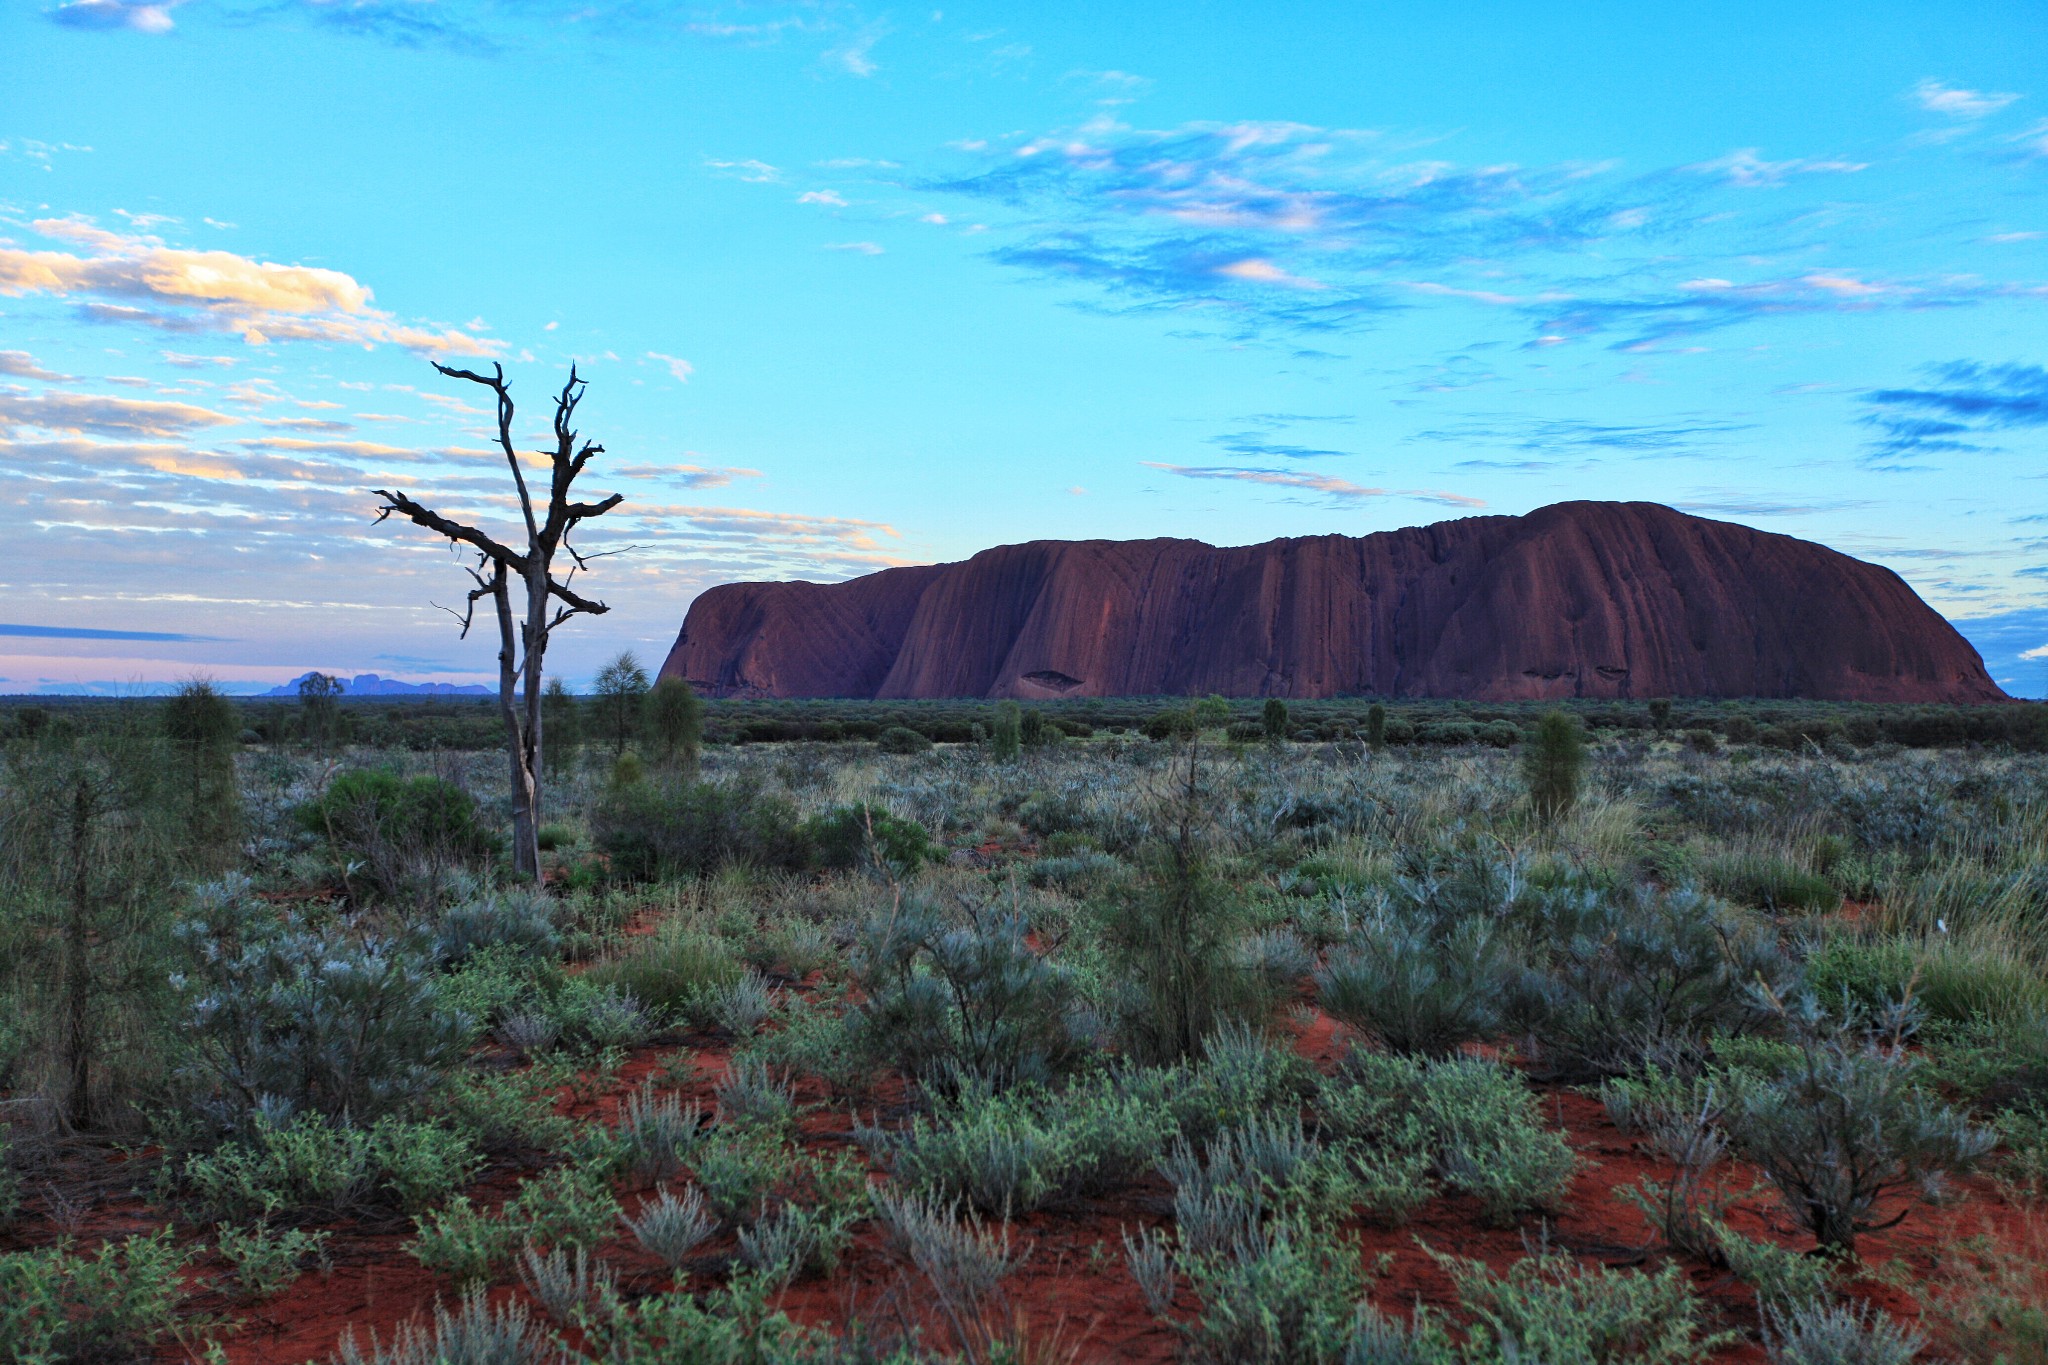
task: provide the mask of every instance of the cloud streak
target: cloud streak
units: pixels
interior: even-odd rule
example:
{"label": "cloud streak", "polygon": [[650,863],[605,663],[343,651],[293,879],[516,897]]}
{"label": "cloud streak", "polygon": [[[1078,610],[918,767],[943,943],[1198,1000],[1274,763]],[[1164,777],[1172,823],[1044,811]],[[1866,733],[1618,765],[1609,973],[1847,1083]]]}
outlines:
{"label": "cloud streak", "polygon": [[1943,453],[1982,453],[1984,435],[2003,430],[2048,426],[2048,368],[2014,363],[1994,364],[1958,361],[1927,367],[1928,385],[1874,390],[1863,397],[1868,409],[1862,423],[1880,433],[1868,448],[1868,460],[1876,468],[1907,468],[1903,462]]}
{"label": "cloud streak", "polygon": [[433,355],[489,355],[503,348],[458,330],[410,325],[371,307],[372,291],[342,271],[258,261],[226,251],[170,248],[155,237],[111,232],[82,219],[39,219],[31,225],[41,236],[82,250],[32,250],[0,244],[0,295],[46,294],[79,300],[79,313],[88,320],[139,324],[173,332],[228,331],[252,345],[287,339],[321,340],[368,346],[387,344]]}
{"label": "cloud streak", "polygon": [[1280,469],[1231,466],[1188,466],[1142,460],[1143,465],[1189,479],[1230,481],[1309,492],[1343,502],[1400,497],[1463,508],[1480,508],[1486,505],[1482,499],[1438,490],[1370,487],[1332,476]]}
{"label": "cloud streak", "polygon": [[1280,122],[1192,123],[1165,129],[1138,129],[1105,114],[1074,128],[1021,140],[960,144],[975,160],[969,172],[912,181],[917,192],[967,198],[1009,216],[990,260],[1073,290],[1073,305],[1098,312],[1191,314],[1210,329],[1237,340],[1356,331],[1423,307],[1491,309],[1526,329],[1526,344],[1540,348],[1598,336],[1616,350],[1651,350],[1728,327],[1775,317],[1951,307],[2041,294],[2034,285],[1951,270],[1925,277],[1884,272],[1846,256],[1833,198],[1874,164],[1838,156],[1773,158],[1747,147],[1704,161],[1628,174],[1612,163],[1471,166],[1420,156],[1416,144],[1383,133]]}

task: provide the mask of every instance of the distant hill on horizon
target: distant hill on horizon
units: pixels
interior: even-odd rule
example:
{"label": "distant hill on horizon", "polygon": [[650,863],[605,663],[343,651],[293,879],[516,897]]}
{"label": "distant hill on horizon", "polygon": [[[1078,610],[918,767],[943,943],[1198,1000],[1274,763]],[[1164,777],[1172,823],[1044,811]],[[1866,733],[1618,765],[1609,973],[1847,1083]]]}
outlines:
{"label": "distant hill on horizon", "polygon": [[1657,503],[1572,501],[1517,516],[1479,516],[1357,537],[1319,535],[1223,549],[1188,539],[1042,541],[992,548],[959,563],[890,569],[838,583],[744,583],[716,586],[697,597],[661,670],[711,696],[895,698],[1181,695],[1458,697],[1497,701],[1577,698],[1742,697],[1918,702],[2004,702],[1976,650],[1894,572],[1804,540],[1686,514]]}
{"label": "distant hill on horizon", "polygon": [[[411,683],[385,678],[373,673],[364,673],[349,679],[340,679],[344,696],[441,696],[445,695],[480,696],[494,695],[494,690],[481,684]],[[286,683],[260,694],[269,697],[297,697],[299,686],[316,671],[309,671]]]}

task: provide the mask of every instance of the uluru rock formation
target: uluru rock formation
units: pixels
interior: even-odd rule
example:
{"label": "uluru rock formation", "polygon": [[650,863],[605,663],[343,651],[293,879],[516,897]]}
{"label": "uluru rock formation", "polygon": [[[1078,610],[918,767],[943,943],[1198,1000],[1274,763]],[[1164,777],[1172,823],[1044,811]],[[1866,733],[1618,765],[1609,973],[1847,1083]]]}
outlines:
{"label": "uluru rock formation", "polygon": [[1685,514],[1658,504],[1575,501],[1516,516],[1481,516],[1359,537],[1317,535],[1221,549],[1194,540],[1043,541],[993,548],[960,563],[889,569],[841,583],[742,583],[714,587],[697,598],[661,671],[714,696],[896,698],[1172,695],[1461,697],[1496,701],[1568,698],[1756,697],[1929,702],[2003,701],[1974,649],[1894,572],[1807,541]]}

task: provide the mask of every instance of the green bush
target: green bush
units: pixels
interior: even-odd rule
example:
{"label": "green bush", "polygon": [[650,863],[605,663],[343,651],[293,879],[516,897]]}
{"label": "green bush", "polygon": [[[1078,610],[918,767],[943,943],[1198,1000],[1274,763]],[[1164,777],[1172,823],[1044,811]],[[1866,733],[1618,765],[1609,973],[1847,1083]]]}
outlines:
{"label": "green bush", "polygon": [[385,769],[356,769],[337,774],[321,795],[297,808],[299,821],[309,832],[326,837],[337,856],[352,865],[373,893],[386,899],[403,897],[423,879],[436,883],[452,866],[476,863],[492,854],[498,841],[479,824],[475,800],[459,786],[428,773],[407,778]]}
{"label": "green bush", "polygon": [[1890,1196],[1925,1197],[1942,1175],[1968,1170],[1994,1146],[1994,1134],[1969,1122],[1919,1085],[1912,1060],[1840,1035],[1802,1037],[1797,1063],[1781,1076],[1747,1079],[1735,1096],[1726,1122],[1738,1148],[1778,1188],[1792,1216],[1826,1249],[1852,1253],[1859,1233],[1890,1224],[1879,1220],[1879,1205]]}
{"label": "green bush", "polygon": [[897,817],[882,809],[865,805],[839,807],[803,823],[802,836],[809,843],[815,864],[827,868],[867,868],[897,874],[913,872],[920,866],[943,857],[943,851],[932,844],[926,830],[916,822]]}
{"label": "green bush", "polygon": [[1493,924],[1475,917],[1442,929],[1425,922],[1401,923],[1389,918],[1369,926],[1332,952],[1326,965],[1314,974],[1319,1000],[1329,1015],[1376,1035],[1393,1051],[1440,1056],[1454,1052],[1461,1043],[1490,1033],[1498,1023],[1500,1001],[1508,970],[1508,948]]}
{"label": "green bush", "polygon": [[138,1358],[176,1330],[186,1291],[183,1277],[188,1255],[172,1245],[169,1227],[157,1233],[104,1242],[92,1256],[75,1251],[69,1238],[42,1249],[0,1254],[0,1345],[9,1360],[29,1364]]}
{"label": "green bush", "polygon": [[190,912],[175,929],[192,965],[180,982],[186,1004],[187,1064],[185,1075],[200,1109],[229,1129],[240,1128],[255,1113],[309,1113],[367,1121],[415,1105],[460,1058],[472,1034],[470,1022],[441,1003],[438,976],[426,951],[412,943],[350,933],[334,924],[315,928],[296,911],[269,905],[256,897],[247,878],[232,877],[198,889]]}
{"label": "green bush", "polygon": [[881,753],[897,755],[910,755],[923,753],[931,749],[932,741],[920,731],[904,726],[892,726],[883,730],[877,739],[877,747]]}
{"label": "green bush", "polygon": [[1498,1276],[1482,1262],[1438,1258],[1451,1272],[1462,1306],[1473,1315],[1466,1351],[1468,1360],[1566,1361],[1636,1365],[1683,1365],[1704,1361],[1739,1338],[1732,1332],[1707,1333],[1704,1311],[1681,1266],[1671,1263],[1655,1274],[1584,1266],[1568,1255],[1544,1253],[1521,1260]]}
{"label": "green bush", "polygon": [[475,1174],[482,1161],[464,1138],[444,1128],[387,1117],[366,1129],[305,1115],[281,1126],[258,1114],[248,1136],[185,1159],[180,1180],[197,1206],[210,1218],[235,1222],[280,1217],[297,1220],[394,1207],[412,1213],[446,1197]]}
{"label": "green bush", "polygon": [[1523,747],[1522,770],[1532,807],[1540,821],[1551,822],[1568,812],[1577,801],[1585,763],[1584,735],[1578,720],[1562,711],[1553,710],[1544,715]]}
{"label": "green bush", "polygon": [[801,836],[796,812],[787,802],[749,789],[699,784],[672,784],[631,781],[613,784],[602,796],[589,816],[594,844],[609,857],[612,876],[629,882],[711,873],[730,865],[796,870],[806,862],[807,843]]}
{"label": "green bush", "polygon": [[1705,860],[1701,866],[1703,879],[1708,889],[1735,902],[1771,912],[1826,913],[1840,908],[1843,894],[1826,878],[1781,859],[1752,854],[1727,854]]}
{"label": "green bush", "polygon": [[943,1090],[969,1082],[1000,1086],[1052,1079],[1076,1064],[1087,1051],[1086,1040],[1075,1031],[1077,988],[1070,969],[1031,949],[1026,920],[1004,907],[966,900],[958,913],[945,913],[921,895],[910,895],[885,917],[872,921],[856,942],[849,964],[867,999],[847,1012],[847,1029],[867,1056]]}
{"label": "green bush", "polygon": [[309,1258],[321,1254],[329,1232],[308,1232],[298,1229],[279,1230],[259,1223],[246,1229],[223,1225],[217,1231],[216,1245],[221,1257],[229,1263],[237,1296],[251,1301],[273,1297],[297,1279]]}
{"label": "green bush", "polygon": [[1188,1359],[1208,1365],[1337,1361],[1349,1342],[1365,1279],[1356,1248],[1306,1223],[1275,1222],[1226,1249],[1204,1254],[1184,1254],[1176,1259],[1202,1303],[1201,1313],[1188,1323],[1176,1323],[1185,1338]]}
{"label": "green bush", "polygon": [[934,1118],[915,1120],[907,1132],[869,1137],[888,1158],[894,1175],[909,1188],[947,1205],[963,1200],[982,1212],[1002,1216],[1030,1211],[1067,1192],[1076,1181],[1078,1163],[1074,1135],[1049,1119],[1037,1098],[1021,1090],[1003,1094],[972,1090],[946,1105]]}
{"label": "green bush", "polygon": [[670,1015],[700,1015],[717,992],[741,978],[742,966],[730,943],[724,938],[671,917],[660,924],[654,933],[631,940],[625,952],[592,965],[584,975],[588,981],[625,993],[649,1007]]}
{"label": "green bush", "polygon": [[1325,1124],[1334,1136],[1380,1153],[1426,1153],[1437,1178],[1478,1200],[1486,1220],[1497,1225],[1510,1225],[1522,1212],[1555,1206],[1568,1188],[1578,1162],[1564,1136],[1543,1126],[1538,1098],[1520,1073],[1494,1062],[1464,1057],[1429,1063],[1412,1058],[1353,1052],[1318,1100]]}
{"label": "green bush", "polygon": [[1683,890],[1668,893],[1644,886],[1616,891],[1570,884],[1545,894],[1525,914],[1538,965],[1523,973],[1511,1013],[1536,1042],[1538,1059],[1548,1072],[1581,1080],[1630,1073],[1648,1065],[1680,1070],[1698,1065],[1715,1033],[1743,1033],[1765,1021],[1757,986],[1783,996],[1796,978],[1773,934],[1719,904]]}

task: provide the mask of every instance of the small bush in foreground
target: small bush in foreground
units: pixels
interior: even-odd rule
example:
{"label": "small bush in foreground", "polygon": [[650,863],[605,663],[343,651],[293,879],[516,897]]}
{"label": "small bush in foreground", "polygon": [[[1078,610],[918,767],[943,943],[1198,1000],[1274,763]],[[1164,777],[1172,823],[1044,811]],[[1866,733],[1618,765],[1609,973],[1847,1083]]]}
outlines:
{"label": "small bush in foreground", "polygon": [[1472,1360],[1627,1362],[1631,1365],[1683,1365],[1704,1360],[1736,1339],[1734,1333],[1705,1331],[1703,1308],[1680,1266],[1670,1264],[1656,1274],[1583,1266],[1569,1256],[1544,1253],[1521,1260],[1498,1276],[1482,1262],[1439,1258],[1453,1274],[1462,1305],[1474,1315],[1466,1355]]}
{"label": "small bush in foreground", "polygon": [[1924,1339],[1899,1327],[1886,1313],[1866,1305],[1814,1305],[1784,1313],[1768,1312],[1764,1323],[1771,1365],[1912,1365],[1925,1345]]}
{"label": "small bush in foreground", "polygon": [[487,1292],[479,1289],[464,1296],[453,1313],[437,1302],[431,1329],[404,1323],[387,1346],[371,1333],[366,1354],[352,1329],[342,1338],[333,1365],[549,1365],[563,1358],[540,1325],[532,1321],[525,1306],[514,1302],[493,1308]]}
{"label": "small bush in foreground", "polygon": [[[1782,1195],[1791,1214],[1827,1249],[1852,1252],[1859,1233],[1894,1225],[1947,1174],[1965,1172],[1994,1147],[1994,1134],[1971,1123],[1918,1085],[1912,1061],[1854,1040],[1832,1037],[1804,1040],[1796,1067],[1780,1077],[1748,1083],[1733,1100],[1727,1122],[1739,1150],[1760,1167]],[[1883,1203],[1890,1198],[1903,1202],[1887,1219]]]}
{"label": "small bush in foreground", "polygon": [[83,1361],[140,1356],[175,1330],[185,1291],[183,1276],[187,1256],[172,1245],[168,1227],[159,1233],[106,1242],[91,1256],[75,1251],[68,1239],[48,1248],[0,1255],[0,1343],[11,1362]]}

